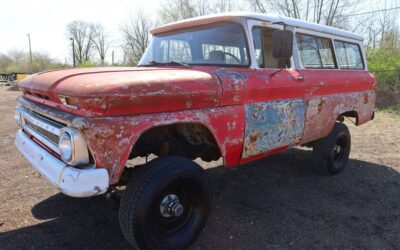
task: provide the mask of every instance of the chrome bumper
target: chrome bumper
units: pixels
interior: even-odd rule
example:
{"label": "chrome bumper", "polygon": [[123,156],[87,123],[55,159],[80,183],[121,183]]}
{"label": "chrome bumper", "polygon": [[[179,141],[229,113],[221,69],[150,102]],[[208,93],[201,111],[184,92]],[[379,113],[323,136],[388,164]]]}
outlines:
{"label": "chrome bumper", "polygon": [[41,175],[47,179],[50,183],[56,187],[63,193],[69,196],[76,197],[87,197],[102,194],[107,191],[109,184],[109,176],[106,169],[80,169],[70,166],[56,158],[29,138],[21,129],[17,133],[15,141],[16,146],[23,155]]}

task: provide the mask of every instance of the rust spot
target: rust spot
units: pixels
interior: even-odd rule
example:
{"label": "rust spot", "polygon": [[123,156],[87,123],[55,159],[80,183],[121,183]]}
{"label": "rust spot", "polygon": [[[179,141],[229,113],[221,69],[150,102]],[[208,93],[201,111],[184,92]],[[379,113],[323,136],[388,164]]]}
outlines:
{"label": "rust spot", "polygon": [[258,130],[255,130],[255,132],[254,130],[250,136],[251,143],[252,142],[258,141],[257,140],[260,133]]}
{"label": "rust spot", "polygon": [[325,102],[324,100],[320,100],[319,104],[318,105],[318,112],[319,114],[322,110],[322,108]]}
{"label": "rust spot", "polygon": [[367,104],[369,101],[369,97],[368,93],[364,93],[364,104]]}
{"label": "rust spot", "polygon": [[316,97],[311,98],[307,107],[305,127],[301,141],[303,143],[315,140],[325,136],[331,131],[337,119],[341,114],[346,114],[343,116],[356,117],[358,126],[370,120],[373,111],[375,100],[375,93],[372,89],[367,91],[342,93]]}

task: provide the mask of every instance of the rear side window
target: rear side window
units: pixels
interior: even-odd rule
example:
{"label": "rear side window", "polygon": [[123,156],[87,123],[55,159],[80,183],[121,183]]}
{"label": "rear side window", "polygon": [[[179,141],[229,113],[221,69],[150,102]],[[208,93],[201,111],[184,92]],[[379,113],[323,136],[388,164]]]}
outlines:
{"label": "rear side window", "polygon": [[335,41],[335,46],[338,62],[340,66],[340,68],[345,69],[360,69],[360,70],[364,69],[364,65],[363,63],[361,51],[359,45],[340,41]]}
{"label": "rear side window", "polygon": [[301,34],[297,34],[297,41],[301,59],[302,63],[305,68],[311,68],[332,69],[337,68],[335,61],[332,42],[330,39],[323,38],[307,35]]}

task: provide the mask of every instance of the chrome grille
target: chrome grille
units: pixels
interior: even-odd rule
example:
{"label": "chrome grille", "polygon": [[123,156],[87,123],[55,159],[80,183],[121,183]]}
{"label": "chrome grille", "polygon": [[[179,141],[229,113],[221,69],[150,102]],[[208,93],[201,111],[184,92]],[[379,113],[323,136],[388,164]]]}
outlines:
{"label": "chrome grille", "polygon": [[49,118],[32,111],[22,107],[20,109],[22,126],[24,130],[25,130],[41,142],[50,148],[55,152],[59,153],[58,145],[59,141],[60,131],[65,125],[55,121]]}
{"label": "chrome grille", "polygon": [[25,124],[38,133],[54,143],[57,144],[59,143],[59,135],[56,135],[36,125],[32,123],[28,120],[25,120]]}

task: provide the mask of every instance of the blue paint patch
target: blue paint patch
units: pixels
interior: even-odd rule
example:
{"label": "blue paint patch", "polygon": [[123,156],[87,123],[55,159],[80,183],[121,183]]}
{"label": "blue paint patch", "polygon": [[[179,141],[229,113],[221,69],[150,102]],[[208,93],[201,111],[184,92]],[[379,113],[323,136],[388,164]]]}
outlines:
{"label": "blue paint patch", "polygon": [[238,79],[246,81],[248,80],[248,76],[245,73],[234,71],[222,69],[219,69],[212,72],[222,78],[227,78]]}
{"label": "blue paint patch", "polygon": [[305,103],[304,99],[289,99],[289,100],[265,102],[245,105],[246,117],[246,125],[244,145],[242,156],[242,158],[252,156],[273,150],[274,149],[297,143],[300,139],[304,128],[305,110]]}

